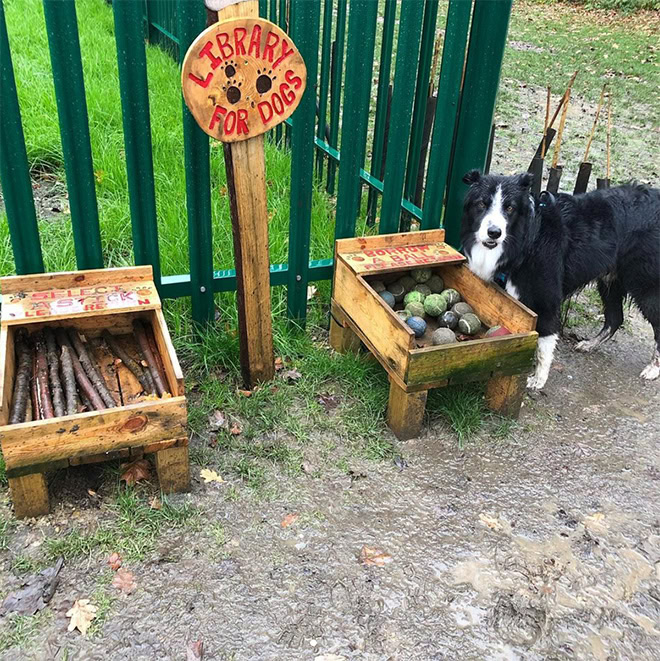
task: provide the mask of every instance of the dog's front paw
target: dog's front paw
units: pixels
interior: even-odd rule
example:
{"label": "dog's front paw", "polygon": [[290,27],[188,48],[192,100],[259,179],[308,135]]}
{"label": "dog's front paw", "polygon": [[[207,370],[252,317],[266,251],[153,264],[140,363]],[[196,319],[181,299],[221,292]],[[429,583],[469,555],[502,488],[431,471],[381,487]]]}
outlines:
{"label": "dog's front paw", "polygon": [[654,361],[645,367],[643,371],[640,373],[640,377],[647,380],[653,380],[657,379],[660,375],[660,364]]}
{"label": "dog's front paw", "polygon": [[527,384],[527,388],[536,391],[540,390],[544,387],[547,380],[547,377],[544,378],[540,375],[535,374],[528,377]]}
{"label": "dog's front paw", "polygon": [[579,342],[575,345],[575,350],[581,352],[587,353],[592,351],[600,343],[595,339],[588,340],[583,340]]}

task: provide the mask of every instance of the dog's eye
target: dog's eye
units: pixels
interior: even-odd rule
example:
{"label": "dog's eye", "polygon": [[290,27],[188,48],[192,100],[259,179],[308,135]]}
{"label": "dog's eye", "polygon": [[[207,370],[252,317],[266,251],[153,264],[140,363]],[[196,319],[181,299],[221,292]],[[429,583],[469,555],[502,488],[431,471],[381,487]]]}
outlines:
{"label": "dog's eye", "polygon": [[506,207],[506,213],[509,214],[513,213],[514,209],[514,207],[510,205]]}
{"label": "dog's eye", "polygon": [[481,201],[478,201],[476,205],[478,210],[482,210],[486,208],[486,206],[484,202],[480,200]]}

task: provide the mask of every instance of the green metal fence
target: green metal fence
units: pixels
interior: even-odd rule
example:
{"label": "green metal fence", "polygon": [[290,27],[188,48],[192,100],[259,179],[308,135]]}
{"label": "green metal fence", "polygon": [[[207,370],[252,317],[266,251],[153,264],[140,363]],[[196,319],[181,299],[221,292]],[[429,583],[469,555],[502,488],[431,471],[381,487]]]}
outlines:
{"label": "green metal fence", "polygon": [[[331,278],[332,258],[309,261],[312,189],[315,177],[324,181],[328,194],[337,194],[335,237],[354,236],[359,215],[365,213],[372,224],[379,218],[379,233],[407,230],[413,221],[426,229],[445,225],[448,241],[457,246],[464,185],[460,179],[469,168],[484,167],[512,0],[259,0],[260,13],[291,33],[307,64],[309,80],[306,93],[295,115],[269,137],[291,151],[291,208],[288,264],[271,264],[271,285],[288,285],[288,316],[305,320],[307,282]],[[135,264],[153,264],[157,286],[164,298],[191,296],[194,320],[203,322],[213,317],[213,293],[236,289],[234,270],[213,271],[209,142],[184,105],[183,116],[190,274],[161,277],[156,212],[144,36],[181,59],[192,41],[205,28],[206,15],[203,0],[113,0],[114,17]],[[103,266],[88,122],[74,0],[43,0],[59,120],[77,263],[79,269]],[[4,12],[0,1],[0,176],[17,273],[41,272],[44,267]],[[364,186],[369,191],[366,200],[361,199]]]}

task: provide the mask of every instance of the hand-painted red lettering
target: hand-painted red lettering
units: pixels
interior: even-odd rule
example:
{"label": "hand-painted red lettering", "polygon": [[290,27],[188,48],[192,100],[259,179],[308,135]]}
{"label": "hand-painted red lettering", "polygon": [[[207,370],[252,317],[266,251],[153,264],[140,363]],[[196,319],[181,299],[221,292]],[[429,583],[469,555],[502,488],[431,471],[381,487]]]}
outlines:
{"label": "hand-painted red lettering", "polygon": [[285,73],[285,79],[289,84],[293,85],[294,89],[298,90],[302,85],[302,79],[298,76],[291,70],[287,70]]}
{"label": "hand-painted red lettering", "polygon": [[234,42],[235,54],[238,56],[246,54],[246,50],[243,42],[247,34],[247,29],[242,27],[238,27],[234,29]]}
{"label": "hand-painted red lettering", "polygon": [[273,116],[273,111],[271,105],[266,101],[258,103],[257,107],[263,123],[265,125],[270,122]]}
{"label": "hand-painted red lettering", "polygon": [[296,96],[294,92],[290,90],[288,83],[281,83],[279,89],[280,95],[284,101],[287,105],[291,105],[295,100]]}
{"label": "hand-painted red lettering", "polygon": [[274,53],[274,49],[280,41],[280,37],[276,33],[272,32],[268,32],[266,39],[266,43],[261,57],[265,60],[267,59],[269,62],[273,62]]}
{"label": "hand-painted red lettering", "polygon": [[248,111],[245,109],[239,109],[237,112],[237,134],[249,134],[249,131],[247,123]]}
{"label": "hand-painted red lettering", "polygon": [[209,40],[200,51],[199,58],[207,56],[210,60],[212,69],[216,69],[223,61],[212,53],[213,43]]}
{"label": "hand-painted red lettering", "polygon": [[192,72],[188,74],[188,78],[203,88],[207,88],[214,75],[212,72],[209,72],[204,80],[196,77]]}
{"label": "hand-painted red lettering", "polygon": [[248,55],[252,55],[256,58],[260,57],[261,30],[261,26],[255,24],[252,31],[250,42],[248,50]]}
{"label": "hand-painted red lettering", "polygon": [[229,33],[222,32],[216,35],[216,39],[218,47],[220,50],[222,58],[225,60],[231,57],[234,53],[234,49],[229,43]]}
{"label": "hand-painted red lettering", "polygon": [[209,126],[209,130],[213,130],[218,121],[225,115],[227,111],[221,105],[216,105],[215,109],[211,118]]}
{"label": "hand-painted red lettering", "polygon": [[294,53],[294,48],[287,49],[288,44],[286,39],[282,39],[282,43],[281,54],[279,58],[273,63],[273,69],[283,62],[286,58]]}

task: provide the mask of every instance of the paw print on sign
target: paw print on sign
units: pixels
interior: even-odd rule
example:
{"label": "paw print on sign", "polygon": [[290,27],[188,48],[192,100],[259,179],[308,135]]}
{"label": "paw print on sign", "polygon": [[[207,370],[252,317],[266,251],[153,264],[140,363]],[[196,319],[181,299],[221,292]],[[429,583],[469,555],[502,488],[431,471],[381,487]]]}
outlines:
{"label": "paw print on sign", "polygon": [[228,81],[228,85],[221,87],[226,94],[227,100],[231,105],[238,103],[241,99],[241,90],[242,82],[237,82],[236,78]]}
{"label": "paw print on sign", "polygon": [[222,69],[227,77],[228,79],[234,77],[236,74],[238,64],[233,60],[229,60],[223,65]]}
{"label": "paw print on sign", "polygon": [[262,70],[258,69],[257,72],[258,76],[256,82],[256,88],[258,93],[263,95],[268,92],[272,88],[273,82],[276,78],[276,76],[272,76],[272,70]]}

